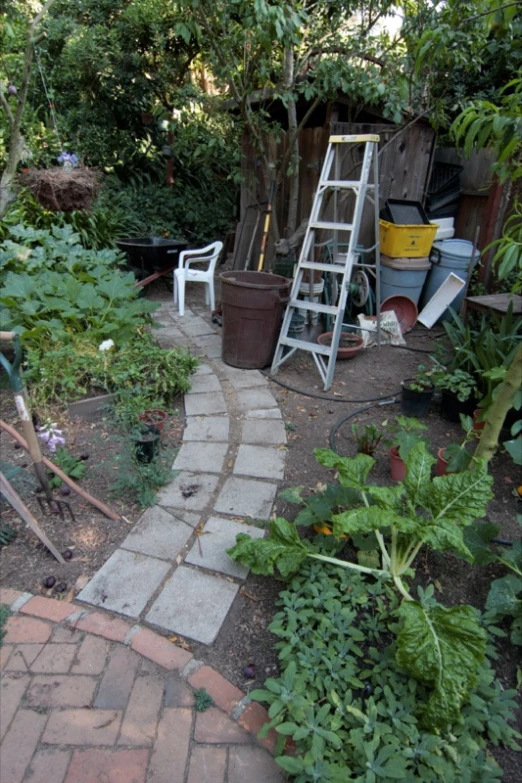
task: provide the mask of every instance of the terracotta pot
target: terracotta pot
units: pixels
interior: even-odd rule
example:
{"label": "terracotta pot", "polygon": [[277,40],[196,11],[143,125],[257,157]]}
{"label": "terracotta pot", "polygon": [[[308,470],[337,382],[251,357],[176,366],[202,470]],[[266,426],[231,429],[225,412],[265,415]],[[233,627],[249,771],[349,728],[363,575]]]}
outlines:
{"label": "terracotta pot", "polygon": [[[340,360],[351,359],[364,347],[363,339],[358,335],[346,332],[341,334],[336,358]],[[330,346],[333,333],[331,332],[327,332],[319,335],[317,339],[318,343],[324,346]]]}
{"label": "terracotta pot", "polygon": [[404,461],[400,458],[397,447],[392,447],[390,451],[390,460],[391,478],[395,481],[403,481],[406,476],[406,465]]}
{"label": "terracotta pot", "polygon": [[485,421],[478,421],[478,417],[484,412],[483,409],[478,408],[473,411],[473,428],[475,431],[479,431],[483,430],[485,425]]}
{"label": "terracotta pot", "polygon": [[147,425],[152,425],[162,432],[165,421],[167,417],[167,413],[160,409],[150,409],[152,410],[147,410],[138,416],[139,421]]}

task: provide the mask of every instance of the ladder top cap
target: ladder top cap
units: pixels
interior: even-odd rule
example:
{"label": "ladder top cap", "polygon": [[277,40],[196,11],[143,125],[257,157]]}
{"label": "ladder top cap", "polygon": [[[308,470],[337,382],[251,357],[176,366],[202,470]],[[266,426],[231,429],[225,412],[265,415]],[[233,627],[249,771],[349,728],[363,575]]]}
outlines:
{"label": "ladder top cap", "polygon": [[352,142],[380,142],[380,136],[375,134],[367,134],[365,135],[338,135],[330,136],[329,143]]}

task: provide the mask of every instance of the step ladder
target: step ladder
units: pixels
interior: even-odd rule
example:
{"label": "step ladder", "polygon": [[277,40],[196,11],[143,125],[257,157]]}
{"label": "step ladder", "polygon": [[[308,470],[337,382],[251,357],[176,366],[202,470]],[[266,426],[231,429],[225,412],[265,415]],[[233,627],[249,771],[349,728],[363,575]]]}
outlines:
{"label": "step ladder", "polygon": [[[379,135],[336,135],[330,136],[327,150],[302,247],[288,305],[286,310],[271,369],[271,375],[298,350],[311,352],[327,392],[332,383],[353,266],[358,256],[357,247],[365,202],[367,198],[373,203],[376,244],[371,250],[375,250],[377,271],[379,268],[379,208],[378,185],[378,150]],[[299,310],[306,311],[309,318],[312,313],[328,314],[333,317],[333,332],[330,346],[288,336],[292,319]],[[313,302],[312,287],[315,271],[333,273],[339,281],[337,288],[339,295],[336,303],[328,304]],[[342,179],[343,156],[347,151],[356,152],[362,147],[363,152],[360,164],[360,179]],[[354,194],[353,214],[350,223],[342,222],[338,219],[341,198],[348,190]],[[333,239],[334,251],[331,255],[331,261],[317,261],[314,257],[318,249],[326,244],[325,239],[328,235]],[[310,276],[310,302],[297,298],[307,269]],[[333,219],[326,219],[324,214],[333,198]],[[379,274],[377,274],[377,299],[379,294]],[[339,246],[348,248],[345,252],[338,252]],[[321,242],[316,241],[317,234],[321,234]]]}

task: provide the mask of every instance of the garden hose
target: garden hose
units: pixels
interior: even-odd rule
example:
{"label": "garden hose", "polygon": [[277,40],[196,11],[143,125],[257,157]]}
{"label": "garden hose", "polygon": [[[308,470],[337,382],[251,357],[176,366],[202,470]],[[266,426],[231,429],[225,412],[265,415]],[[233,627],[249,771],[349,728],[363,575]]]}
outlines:
{"label": "garden hose", "polygon": [[398,399],[392,398],[393,399],[384,400],[362,407],[343,417],[331,428],[329,435],[329,444],[332,451],[336,452],[335,438],[340,428],[348,421],[358,415],[366,411],[377,407],[381,407],[398,402]]}

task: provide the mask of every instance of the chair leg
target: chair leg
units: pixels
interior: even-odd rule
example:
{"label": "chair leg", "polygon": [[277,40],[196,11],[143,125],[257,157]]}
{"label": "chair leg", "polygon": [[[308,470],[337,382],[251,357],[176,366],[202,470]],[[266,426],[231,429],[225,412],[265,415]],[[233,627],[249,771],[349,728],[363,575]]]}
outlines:
{"label": "chair leg", "polygon": [[175,306],[177,303],[178,296],[177,295],[177,285],[178,287],[176,275],[174,273],[173,278],[173,302]]}
{"label": "chair leg", "polygon": [[179,302],[178,305],[179,313],[182,317],[184,315],[185,293],[185,278],[183,273],[179,274],[177,273],[182,270],[175,270],[175,274],[177,285],[177,294]]}
{"label": "chair leg", "polygon": [[215,311],[215,299],[214,284],[212,280],[211,282],[209,282],[208,286],[210,305],[211,312]]}

